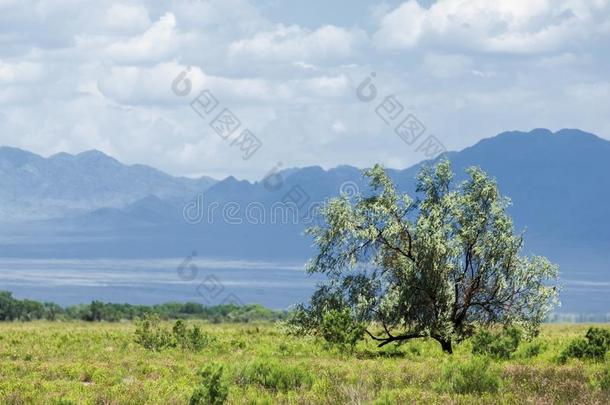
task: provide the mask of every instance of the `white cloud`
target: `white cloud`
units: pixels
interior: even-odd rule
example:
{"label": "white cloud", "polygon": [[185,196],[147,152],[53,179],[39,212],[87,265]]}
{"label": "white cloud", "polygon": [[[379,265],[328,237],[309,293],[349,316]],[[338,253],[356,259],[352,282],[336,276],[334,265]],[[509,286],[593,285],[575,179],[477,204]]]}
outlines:
{"label": "white cloud", "polygon": [[44,70],[40,64],[29,62],[6,63],[0,60],[0,82],[11,83],[13,84],[37,82],[43,78]]}
{"label": "white cloud", "polygon": [[580,45],[607,33],[607,27],[610,21],[610,3],[606,0],[515,0],[498,2],[485,0],[439,0],[428,8],[424,8],[415,0],[409,0],[387,14],[382,18],[380,27],[374,36],[374,41],[379,49],[399,49],[420,46],[447,47],[488,52],[525,53],[547,52]]}
{"label": "white cloud", "polygon": [[594,83],[580,83],[568,86],[566,90],[567,95],[576,99],[580,102],[598,104],[600,100],[610,100],[610,82],[596,82]]}
{"label": "white cloud", "polygon": [[148,11],[143,5],[136,5],[113,4],[106,11],[103,17],[103,24],[110,29],[114,31],[125,32],[141,32],[148,28],[151,23],[149,18]]}
{"label": "white cloud", "polygon": [[147,30],[140,35],[124,40],[120,40],[109,45],[106,49],[107,55],[118,62],[137,63],[152,61],[157,61],[169,56],[173,53],[177,51],[176,18],[172,13],[166,13]]}
{"label": "white cloud", "polygon": [[234,57],[245,57],[253,59],[291,61],[304,61],[309,62],[317,60],[346,58],[354,56],[366,36],[362,31],[350,30],[330,25],[323,26],[313,31],[294,25],[290,26],[279,24],[272,30],[258,33],[254,37],[235,41],[229,46],[229,54]]}
{"label": "white cloud", "polygon": [[271,24],[261,16],[259,10],[248,0],[188,0],[186,1],[174,1],[167,5],[180,23],[182,27],[187,29],[201,32],[211,34],[232,36],[232,34],[246,35],[254,33],[262,28]]}
{"label": "white cloud", "polygon": [[[257,78],[232,78],[207,74],[198,67],[189,67],[172,62],[155,65],[151,67],[139,66],[116,66],[107,71],[98,82],[99,91],[104,95],[120,103],[135,105],[143,105],[166,104],[183,105],[191,100],[203,89],[209,89],[217,97],[229,103],[272,103],[283,102],[292,103],[340,97],[345,95],[349,85],[349,80],[345,75],[329,76],[321,76],[304,79],[286,80],[282,81]],[[172,81],[182,72],[186,72],[186,77],[192,84],[190,97],[183,98],[175,95],[171,90]]]}
{"label": "white cloud", "polygon": [[347,127],[346,126],[342,121],[337,120],[333,122],[332,126],[332,130],[337,133],[339,134],[344,133],[347,131]]}
{"label": "white cloud", "polygon": [[375,44],[380,48],[384,49],[412,47],[417,45],[424,30],[423,26],[426,20],[426,10],[421,7],[416,1],[411,0],[403,4],[396,9],[390,12],[381,19],[381,27],[374,37]]}
{"label": "white cloud", "polygon": [[333,98],[345,96],[349,86],[349,79],[344,75],[339,75],[335,76],[322,76],[290,82],[291,84],[295,84],[297,88],[297,93],[303,93],[318,98]]}
{"label": "white cloud", "polygon": [[429,53],[425,55],[425,56],[422,68],[433,76],[440,78],[448,78],[461,76],[467,73],[472,73],[473,60],[465,55]]}
{"label": "white cloud", "polygon": [[[450,148],[465,148],[480,138],[511,128],[576,126],[608,137],[609,92],[607,67],[610,29],[608,0],[535,0],[527,1],[442,0],[427,8],[411,0],[394,9],[374,6],[375,15],[351,23],[328,17],[331,13],[305,21],[289,15],[268,15],[258,1],[230,0],[155,2],[148,0],[31,0],[31,7],[23,7],[23,2],[0,0],[0,124],[1,144],[13,145],[47,155],[62,150],[73,153],[97,147],[129,163],[149,163],[175,174],[203,173],[257,178],[268,172],[272,162],[282,161],[285,166],[320,164],[327,167],[345,163],[364,166],[380,161],[402,166],[418,162],[423,156],[400,140],[374,111],[386,95],[395,94],[407,112],[412,112]],[[210,130],[209,125],[191,110],[189,103],[203,88],[207,88],[265,143],[253,160],[242,161],[238,152]],[[375,71],[374,85],[378,92],[376,100],[365,104],[355,96],[356,86]],[[189,66],[192,91],[188,97],[177,97],[171,90],[171,82]],[[376,28],[367,33],[358,24],[364,20]],[[328,2],[329,10],[341,8]],[[378,48],[370,47],[371,36]]]}
{"label": "white cloud", "polygon": [[313,64],[308,63],[300,61],[295,61],[297,62],[293,62],[293,66],[298,67],[305,70],[310,70],[315,71],[319,69]]}

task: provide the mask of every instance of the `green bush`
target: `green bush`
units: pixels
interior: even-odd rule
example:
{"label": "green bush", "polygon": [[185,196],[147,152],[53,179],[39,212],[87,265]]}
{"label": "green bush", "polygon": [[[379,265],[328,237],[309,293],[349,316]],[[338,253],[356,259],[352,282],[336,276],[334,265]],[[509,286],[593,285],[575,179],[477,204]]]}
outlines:
{"label": "green bush", "polygon": [[451,362],[446,365],[443,371],[439,385],[439,390],[463,394],[472,394],[470,393],[481,394],[487,392],[493,393],[498,391],[500,384],[500,377],[497,371],[492,367],[488,358],[482,357],[475,357],[470,361],[461,363]]}
{"label": "green bush", "polygon": [[173,340],[171,334],[165,329],[160,326],[160,320],[158,315],[150,315],[146,314],[141,320],[136,321],[135,341],[146,349],[154,351],[159,351],[164,349],[173,345]]}
{"label": "green bush", "polygon": [[348,345],[352,347],[360,340],[363,338],[365,327],[353,320],[348,309],[342,310],[330,310],[324,313],[320,327],[320,332],[325,341],[331,344],[343,346]]}
{"label": "green bush", "polygon": [[172,328],[171,332],[160,325],[160,321],[158,315],[145,315],[143,319],[136,322],[136,342],[149,350],[158,351],[168,348],[178,347],[183,350],[201,351],[215,340],[212,336],[202,331],[196,324],[190,329],[186,326],[185,322],[181,320],[176,321]]}
{"label": "green bush", "polygon": [[223,366],[209,365],[199,372],[200,380],[199,386],[194,391],[189,402],[190,405],[221,405],[225,403],[227,399],[229,390],[228,385],[223,379]]}
{"label": "green bush", "polygon": [[509,359],[518,348],[522,336],[521,331],[513,327],[503,329],[499,332],[493,333],[488,330],[482,330],[473,336],[472,340],[472,354],[487,355],[497,359]]}
{"label": "green bush", "polygon": [[521,356],[524,358],[532,358],[537,356],[547,349],[546,345],[539,341],[534,341],[524,347],[522,353],[521,351]]}
{"label": "green bush", "polygon": [[570,358],[588,359],[593,360],[600,361],[604,359],[607,352],[610,348],[610,330],[594,327],[588,328],[588,330],[584,338],[577,338],[572,340],[559,356],[559,362],[564,363]]}
{"label": "green bush", "polygon": [[282,363],[275,360],[267,359],[269,360],[257,360],[247,365],[241,371],[237,380],[243,385],[248,385],[255,384],[274,391],[288,391],[303,387],[308,388],[312,385],[314,380],[309,371],[301,366]]}
{"label": "green bush", "polygon": [[173,336],[177,346],[184,350],[198,351],[202,350],[214,341],[213,337],[207,333],[201,331],[199,326],[195,325],[190,329],[187,328],[185,323],[181,320],[177,320],[172,329]]}

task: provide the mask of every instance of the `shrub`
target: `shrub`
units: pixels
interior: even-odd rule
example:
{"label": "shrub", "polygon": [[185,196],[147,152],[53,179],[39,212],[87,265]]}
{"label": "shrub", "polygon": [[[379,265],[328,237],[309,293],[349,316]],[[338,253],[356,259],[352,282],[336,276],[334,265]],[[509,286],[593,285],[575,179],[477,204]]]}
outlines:
{"label": "shrub", "polygon": [[256,384],[273,391],[287,391],[303,387],[310,387],[313,383],[313,378],[307,369],[300,366],[281,363],[274,360],[257,360],[247,365],[240,373],[239,382],[244,385]]}
{"label": "shrub", "polygon": [[209,365],[199,372],[200,380],[199,386],[194,391],[189,402],[190,405],[221,405],[226,402],[228,395],[228,384],[223,379],[223,366]]}
{"label": "shrub", "polygon": [[165,329],[160,326],[160,320],[158,315],[151,315],[147,314],[140,320],[136,322],[136,327],[135,338],[136,342],[145,348],[154,351],[162,350],[173,345],[173,341],[170,333]]}
{"label": "shrub", "polygon": [[571,341],[559,356],[559,362],[564,363],[570,358],[588,359],[598,361],[603,360],[607,352],[610,348],[610,330],[594,327],[588,328],[588,330],[584,338],[577,338]]}
{"label": "shrub", "polygon": [[177,347],[184,350],[200,351],[210,344],[214,340],[212,336],[200,330],[199,326],[195,325],[189,330],[183,320],[178,320],[173,326],[171,332],[161,326],[160,321],[157,315],[145,315],[143,319],[138,321],[135,334],[137,343],[150,350],[157,351],[172,347]]}
{"label": "shrub", "polygon": [[508,327],[497,333],[493,333],[487,330],[482,330],[473,336],[472,341],[472,350],[473,354],[487,355],[497,359],[509,359],[518,348],[522,336],[521,331],[513,327]]}
{"label": "shrub", "polygon": [[524,347],[522,352],[521,355],[523,358],[531,358],[536,357],[540,354],[547,349],[547,346],[543,343],[539,341],[534,341]]}
{"label": "shrub", "polygon": [[351,316],[348,309],[344,309],[342,310],[330,310],[324,313],[320,328],[320,332],[325,341],[331,344],[343,346],[348,345],[352,347],[360,340],[362,339],[365,329],[363,325],[354,321]]}
{"label": "shrub", "polygon": [[207,347],[210,343],[214,341],[213,337],[209,334],[205,332],[202,332],[199,326],[195,325],[190,329],[187,328],[185,323],[181,320],[177,320],[172,329],[173,336],[177,346],[184,350],[200,351]]}
{"label": "shrub", "polygon": [[482,357],[475,357],[470,361],[461,363],[453,362],[448,363],[443,372],[439,386],[441,391],[447,391],[462,394],[467,394],[474,393],[479,394],[487,392],[496,393],[500,386],[500,377],[497,371],[491,367],[489,359]]}

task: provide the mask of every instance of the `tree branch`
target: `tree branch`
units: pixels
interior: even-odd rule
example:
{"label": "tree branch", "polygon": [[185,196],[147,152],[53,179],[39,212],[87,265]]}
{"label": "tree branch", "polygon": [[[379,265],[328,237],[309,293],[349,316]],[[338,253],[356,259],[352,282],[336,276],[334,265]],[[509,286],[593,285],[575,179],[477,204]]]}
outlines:
{"label": "tree branch", "polygon": [[408,340],[418,338],[422,338],[426,336],[419,333],[411,333],[402,335],[394,336],[389,335],[389,337],[385,338],[375,336],[365,328],[365,332],[374,340],[381,342],[377,347],[382,347],[392,342]]}

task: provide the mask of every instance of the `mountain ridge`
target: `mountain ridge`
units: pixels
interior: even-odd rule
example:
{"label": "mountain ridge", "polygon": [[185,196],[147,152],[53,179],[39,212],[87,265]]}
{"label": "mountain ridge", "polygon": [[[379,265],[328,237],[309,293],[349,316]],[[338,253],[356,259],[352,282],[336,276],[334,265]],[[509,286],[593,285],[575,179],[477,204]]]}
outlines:
{"label": "mountain ridge", "polygon": [[[273,218],[272,208],[281,202],[319,203],[343,191],[366,190],[367,186],[361,170],[352,166],[344,165],[328,169],[317,166],[280,170],[280,181],[271,186],[263,179],[251,182],[230,176],[207,187],[195,185],[161,181],[153,175],[152,186],[146,184],[128,198],[113,200],[112,196],[135,187],[127,180],[114,190],[100,190],[110,205],[102,205],[98,197],[99,187],[77,189],[79,199],[68,193],[68,199],[46,197],[46,208],[57,215],[14,222],[0,226],[0,256],[19,258],[167,258],[184,257],[194,251],[201,257],[236,260],[305,260],[315,254],[312,241],[302,233],[308,225],[301,210],[295,221]],[[511,198],[513,204],[508,208],[517,232],[525,231],[525,254],[540,254],[559,264],[567,287],[563,297],[568,312],[596,312],[610,307],[610,297],[602,287],[610,281],[610,163],[610,142],[587,132],[567,129],[554,132],[543,129],[536,129],[529,132],[507,131],[456,152],[447,152],[458,182],[465,179],[464,168],[478,165],[497,181],[501,194]],[[36,205],[16,193],[7,195],[4,185],[14,183],[23,186],[12,191],[29,192],[39,184],[35,182],[40,161],[35,154],[8,151],[27,170],[7,173],[23,175],[25,185],[7,175],[0,156],[0,212],[7,200],[22,210],[37,209]],[[386,169],[400,191],[414,195],[416,176],[422,165],[431,165],[443,156],[402,169]],[[60,191],[71,180],[62,176],[71,171],[57,171],[54,186]],[[78,181],[91,181],[106,169],[94,169]],[[97,205],[89,208],[77,204],[89,201],[82,192],[91,192],[90,199],[96,198]],[[50,185],[44,183],[34,195],[37,199]],[[61,155],[54,160],[74,162],[69,156]],[[111,179],[116,177],[113,167],[123,169],[119,161],[119,166],[110,165]],[[193,208],[193,216],[185,216],[186,208]],[[260,211],[245,212],[255,204]]]}
{"label": "mountain ridge", "polygon": [[194,179],[183,177],[175,177],[149,166],[138,164],[126,165],[98,150],[91,150],[74,155],[63,152],[46,157],[14,147],[0,147],[0,222],[14,222],[55,218],[83,213],[102,208],[121,208],[150,195],[171,199],[183,199],[202,191],[215,184],[217,180],[204,176]]}

